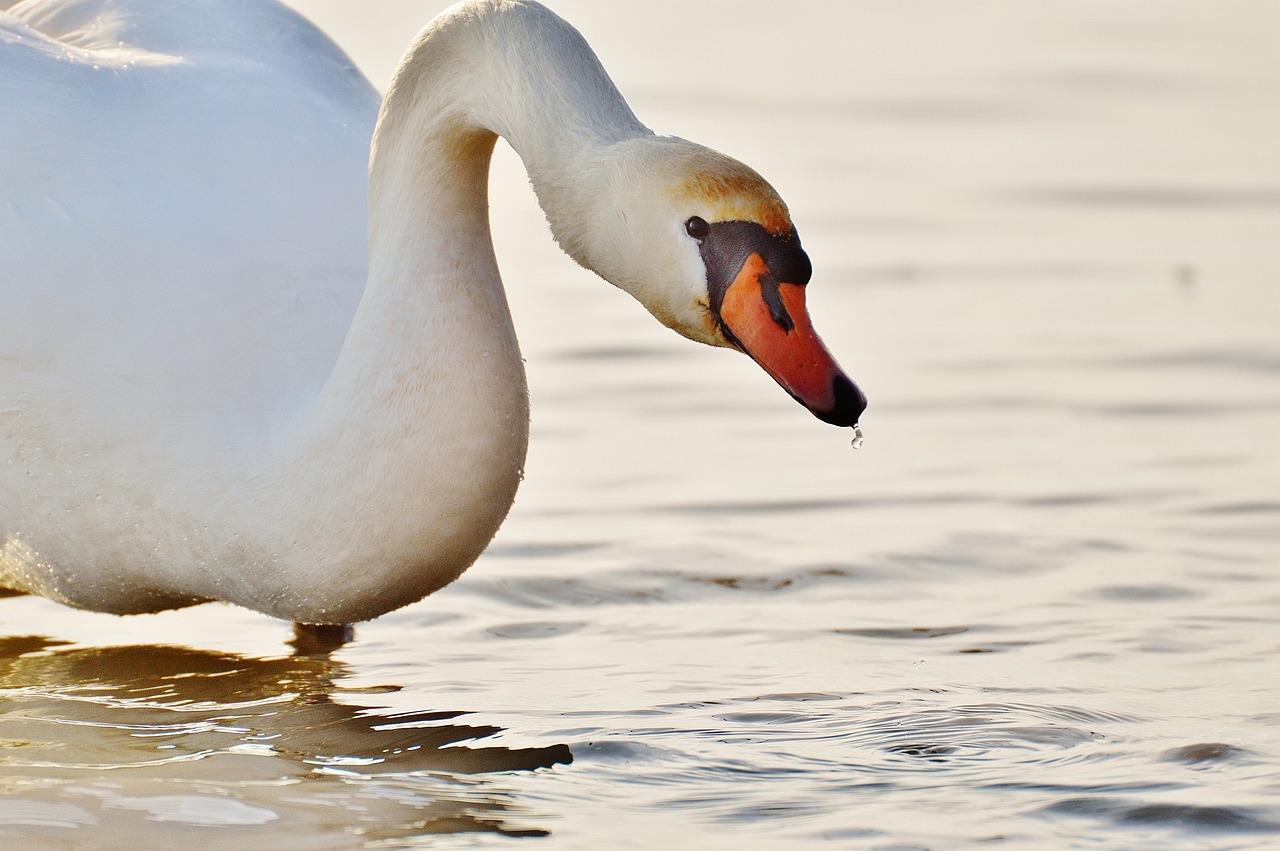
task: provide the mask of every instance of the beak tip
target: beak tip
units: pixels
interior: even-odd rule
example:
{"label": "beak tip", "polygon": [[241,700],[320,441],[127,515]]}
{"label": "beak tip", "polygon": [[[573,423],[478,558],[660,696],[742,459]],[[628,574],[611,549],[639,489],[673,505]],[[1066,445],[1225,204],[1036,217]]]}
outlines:
{"label": "beak tip", "polygon": [[833,405],[829,411],[814,411],[815,415],[825,422],[841,427],[852,427],[858,424],[860,418],[867,406],[867,397],[850,379],[841,374],[832,378],[832,391]]}

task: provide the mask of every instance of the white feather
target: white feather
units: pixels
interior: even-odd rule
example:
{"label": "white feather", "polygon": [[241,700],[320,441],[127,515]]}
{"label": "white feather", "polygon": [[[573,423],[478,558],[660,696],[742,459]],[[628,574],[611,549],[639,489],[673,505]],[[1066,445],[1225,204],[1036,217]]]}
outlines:
{"label": "white feather", "polygon": [[681,194],[683,164],[694,145],[655,137],[637,121],[578,32],[534,1],[492,0],[460,4],[429,25],[408,52],[383,104],[366,185],[366,164],[379,98],[340,50],[307,22],[272,0],[25,0],[0,13],[0,584],[96,610],[135,613],[220,598],[295,621],[335,623],[367,619],[420,598],[457,577],[487,545],[513,501],[527,444],[527,402],[522,364],[491,245],[487,216],[487,171],[495,134],[504,134],[524,159],[557,238],[574,257],[632,292],[666,323],[707,342],[705,271],[679,224],[710,202]]}

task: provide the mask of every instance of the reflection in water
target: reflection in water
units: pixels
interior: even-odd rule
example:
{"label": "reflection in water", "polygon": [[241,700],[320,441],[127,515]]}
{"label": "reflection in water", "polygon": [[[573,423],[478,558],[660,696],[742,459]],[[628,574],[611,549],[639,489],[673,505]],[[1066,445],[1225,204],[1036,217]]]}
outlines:
{"label": "reflection in water", "polygon": [[521,748],[473,744],[502,732],[500,727],[462,724],[463,711],[427,711],[380,715],[376,709],[347,702],[347,697],[396,690],[392,687],[351,692],[334,685],[347,672],[313,644],[303,656],[255,658],[169,646],[79,647],[37,636],[0,638],[0,838],[30,838],[93,826],[96,844],[125,841],[145,818],[148,841],[175,840],[193,825],[234,828],[226,838],[258,848],[285,847],[298,830],[328,838],[336,846],[438,833],[492,832],[510,835],[545,835],[545,830],[507,823],[518,815],[500,785],[474,775],[490,772],[528,771],[573,761],[567,745]]}
{"label": "reflection in water", "polygon": [[[220,606],[110,623],[32,599],[0,600],[0,634],[58,636],[0,642],[0,848],[301,848],[510,846],[503,835],[554,832],[557,848],[843,849],[1204,848],[1271,851],[1280,846],[1280,725],[1275,674],[1280,638],[1280,373],[1279,106],[1273,3],[1172,1],[1160,4],[986,3],[864,3],[817,0],[798,14],[731,14],[745,4],[553,2],[582,29],[651,126],[724,145],[783,184],[816,265],[812,294],[831,348],[853,359],[875,398],[867,447],[851,453],[847,435],[797,415],[737,354],[699,349],[662,335],[625,296],[589,280],[555,247],[514,154],[499,145],[490,212],[536,404],[527,480],[499,538],[472,571],[428,601],[360,627],[361,640],[326,659],[344,636],[299,635],[294,658],[278,658],[277,628]],[[339,42],[389,66],[431,12],[448,4],[290,2],[326,20]],[[137,644],[201,644],[232,629],[242,657],[162,647],[95,649],[99,630]],[[574,763],[564,747],[517,751],[479,717],[542,743],[568,742]],[[803,45],[795,61],[757,62],[779,45]],[[380,28],[400,9],[409,16],[402,36]],[[390,680],[400,694],[348,688]]]}
{"label": "reflection in water", "polygon": [[305,656],[318,655],[326,656],[338,650],[355,637],[354,626],[350,624],[324,625],[294,623],[294,637],[289,643],[299,655]]}

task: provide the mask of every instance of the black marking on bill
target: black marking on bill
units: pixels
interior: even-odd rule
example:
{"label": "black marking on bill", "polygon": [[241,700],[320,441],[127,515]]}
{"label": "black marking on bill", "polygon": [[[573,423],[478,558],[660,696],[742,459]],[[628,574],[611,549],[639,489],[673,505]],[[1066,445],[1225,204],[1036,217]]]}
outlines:
{"label": "black marking on bill", "polygon": [[737,345],[737,340],[725,325],[721,311],[726,291],[736,278],[747,260],[754,254],[760,254],[767,270],[759,277],[762,296],[775,323],[788,332],[794,329],[794,322],[782,301],[779,286],[783,283],[805,286],[811,278],[812,266],[794,231],[783,235],[773,235],[758,223],[744,221],[711,222],[699,247],[707,272],[708,293],[712,310],[726,336]]}

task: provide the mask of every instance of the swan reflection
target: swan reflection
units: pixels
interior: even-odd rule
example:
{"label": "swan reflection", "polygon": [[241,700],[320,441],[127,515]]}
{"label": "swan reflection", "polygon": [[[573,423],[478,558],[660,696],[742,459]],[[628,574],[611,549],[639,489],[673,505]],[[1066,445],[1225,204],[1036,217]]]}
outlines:
{"label": "swan reflection", "polygon": [[96,841],[127,837],[145,821],[148,840],[163,841],[170,830],[175,840],[193,825],[221,827],[212,838],[270,848],[302,829],[311,837],[329,836],[336,847],[429,834],[484,831],[513,835],[545,835],[491,772],[532,771],[573,761],[566,744],[517,749],[486,742],[503,728],[467,723],[465,711],[389,712],[355,702],[396,688],[347,690],[334,683],[347,673],[343,664],[298,636],[296,656],[257,658],[172,646],[81,647],[40,636],[0,638],[0,840],[62,834],[92,826]]}

